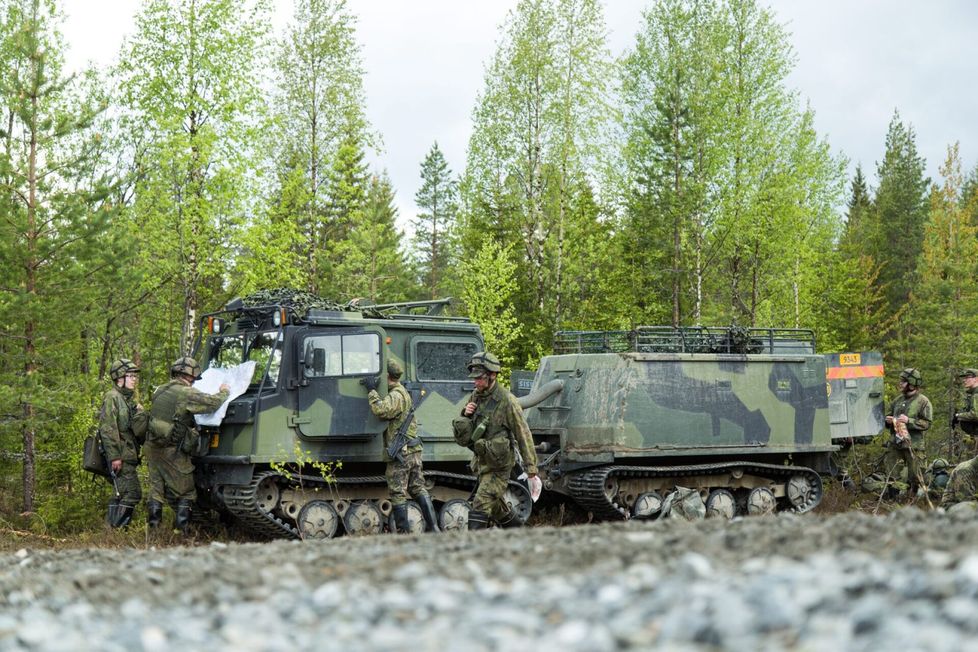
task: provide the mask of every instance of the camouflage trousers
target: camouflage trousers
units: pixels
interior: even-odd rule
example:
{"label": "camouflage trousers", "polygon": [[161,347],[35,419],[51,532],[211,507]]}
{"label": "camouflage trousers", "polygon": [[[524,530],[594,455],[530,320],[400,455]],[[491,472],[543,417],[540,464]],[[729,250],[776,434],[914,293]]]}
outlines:
{"label": "camouflage trousers", "polygon": [[189,455],[182,453],[177,447],[171,446],[162,448],[147,444],[145,450],[149,474],[150,494],[150,500],[162,503],[168,503],[172,506],[182,499],[196,501],[196,491],[193,474],[194,466]]}
{"label": "camouflage trousers", "polygon": [[479,472],[478,485],[472,503],[472,510],[486,513],[494,521],[498,522],[508,516],[511,510],[504,499],[510,476],[510,471],[500,472],[487,472]]}
{"label": "camouflage trousers", "polygon": [[948,507],[960,502],[978,500],[978,457],[959,463],[952,471],[940,503],[942,507]]}
{"label": "camouflage trousers", "polygon": [[404,451],[404,463],[395,459],[388,462],[385,474],[390,494],[392,505],[403,505],[412,497],[416,498],[428,495],[423,474],[422,455],[421,450],[411,453]]}
{"label": "camouflage trousers", "polygon": [[[123,462],[122,467],[116,475],[114,488],[119,492],[119,501],[122,505],[135,506],[141,501],[142,495],[141,486],[137,471],[137,464],[130,462]],[[111,485],[112,483],[112,478],[105,478]]]}
{"label": "camouflage trousers", "polygon": [[889,448],[884,458],[884,472],[888,479],[900,481],[903,477],[904,467],[907,471],[905,476],[908,487],[915,489],[919,486],[918,476],[920,467],[918,460],[923,458],[924,452],[922,443],[913,442],[912,448],[899,448],[893,447]]}

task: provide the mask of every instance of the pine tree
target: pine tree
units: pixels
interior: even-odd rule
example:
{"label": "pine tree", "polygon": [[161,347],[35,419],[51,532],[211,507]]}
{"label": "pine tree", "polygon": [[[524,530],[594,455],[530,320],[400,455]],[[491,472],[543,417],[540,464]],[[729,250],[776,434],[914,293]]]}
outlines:
{"label": "pine tree", "polygon": [[5,443],[12,428],[19,431],[23,453],[22,476],[23,512],[30,514],[35,510],[38,446],[46,442],[48,450],[62,450],[66,444],[58,421],[71,412],[86,379],[77,373],[86,352],[79,347],[81,328],[70,318],[93,297],[85,273],[98,257],[97,246],[114,212],[111,181],[100,174],[98,158],[100,135],[92,128],[103,106],[86,80],[67,76],[63,70],[63,46],[58,26],[59,18],[49,3],[38,0],[8,1],[0,30],[0,48],[5,54],[5,73],[0,84],[0,102],[4,115],[0,141],[0,238],[4,262],[0,290],[0,318],[4,357],[0,371],[0,412],[11,417],[0,428]]}
{"label": "pine tree", "polygon": [[456,241],[458,189],[457,184],[436,141],[421,164],[422,185],[415,195],[415,203],[422,210],[412,222],[414,229],[413,245],[418,260],[421,282],[425,289],[427,296],[433,299],[445,294],[445,290],[450,284],[450,266],[457,257],[457,245]]}

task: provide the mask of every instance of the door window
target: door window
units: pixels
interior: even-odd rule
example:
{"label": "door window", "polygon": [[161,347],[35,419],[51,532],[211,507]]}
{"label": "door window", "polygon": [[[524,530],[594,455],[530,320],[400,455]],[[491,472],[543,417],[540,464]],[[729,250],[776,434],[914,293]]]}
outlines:
{"label": "door window", "polygon": [[318,335],[309,337],[305,340],[303,353],[304,365],[304,374],[306,378],[333,377],[380,373],[380,337],[375,333],[362,333],[364,334],[326,335]]}

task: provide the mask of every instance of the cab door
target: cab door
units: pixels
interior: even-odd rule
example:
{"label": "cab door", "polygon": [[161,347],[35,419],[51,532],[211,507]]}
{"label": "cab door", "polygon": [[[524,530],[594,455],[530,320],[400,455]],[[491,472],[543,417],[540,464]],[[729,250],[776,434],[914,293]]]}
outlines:
{"label": "cab door", "polygon": [[[361,382],[365,377],[377,377],[384,366],[382,342],[385,336],[383,329],[367,326],[331,327],[325,328],[306,328],[296,339],[297,356],[298,390],[297,413],[294,422],[302,436],[306,438],[355,441],[368,439],[383,431],[387,424],[371,414],[367,398],[367,390]],[[378,391],[386,395],[386,382],[381,382]]]}
{"label": "cab door", "polygon": [[868,352],[825,354],[831,436],[834,443],[843,443],[849,440],[865,440],[878,434],[884,427],[884,414],[883,395],[884,373],[882,353]]}

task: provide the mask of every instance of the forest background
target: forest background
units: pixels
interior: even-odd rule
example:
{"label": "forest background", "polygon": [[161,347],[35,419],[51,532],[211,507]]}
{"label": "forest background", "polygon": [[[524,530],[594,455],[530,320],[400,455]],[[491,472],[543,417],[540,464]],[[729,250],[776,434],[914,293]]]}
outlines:
{"label": "forest background", "polygon": [[451,170],[436,141],[418,166],[422,180],[408,237],[398,229],[392,181],[364,161],[382,139],[366,118],[362,46],[357,39],[355,7],[340,0],[296,0],[294,19],[281,34],[271,32],[267,0],[145,0],[116,65],[69,75],[58,6],[53,0],[0,0],[0,371],[0,516],[20,526],[58,532],[91,527],[91,484],[79,465],[81,442],[91,427],[113,358],[130,357],[142,367],[139,394],[145,403],[175,357],[191,351],[201,315],[260,288],[295,287],[335,299],[386,302],[454,296],[457,311],[482,325],[488,347],[513,367],[533,367],[560,329],[624,329],[651,324],[802,327],[815,329],[821,351],[882,350],[891,381],[906,365],[920,368],[937,414],[928,453],[958,458],[968,451],[949,431],[947,412],[960,397],[957,370],[978,364],[978,343],[969,323],[978,310],[978,169],[963,165],[955,142],[949,145],[937,180],[928,179],[913,127],[893,112],[877,169],[847,175],[847,162],[815,128],[815,112],[786,81],[795,63],[789,31],[755,0],[665,0],[649,4],[629,50],[615,58],[608,49],[602,4],[596,0],[521,0],[503,23],[472,113],[472,130],[464,170]]}

